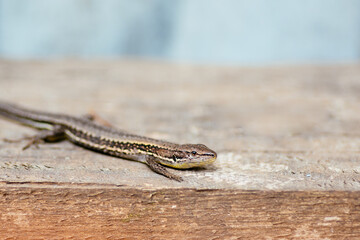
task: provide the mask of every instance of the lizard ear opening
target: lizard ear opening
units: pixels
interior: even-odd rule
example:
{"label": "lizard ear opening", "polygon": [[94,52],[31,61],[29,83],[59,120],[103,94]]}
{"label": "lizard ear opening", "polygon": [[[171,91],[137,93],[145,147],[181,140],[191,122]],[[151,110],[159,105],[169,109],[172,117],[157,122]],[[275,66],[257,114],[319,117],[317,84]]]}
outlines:
{"label": "lizard ear opening", "polygon": [[175,162],[177,161],[176,156],[174,154],[172,157]]}

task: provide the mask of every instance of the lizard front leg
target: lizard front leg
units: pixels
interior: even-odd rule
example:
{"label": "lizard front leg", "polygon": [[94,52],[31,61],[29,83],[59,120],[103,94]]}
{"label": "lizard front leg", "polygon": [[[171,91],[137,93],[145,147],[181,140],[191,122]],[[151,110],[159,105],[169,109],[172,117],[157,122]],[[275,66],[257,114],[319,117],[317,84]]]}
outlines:
{"label": "lizard front leg", "polygon": [[160,164],[156,162],[155,157],[147,155],[146,158],[147,165],[155,172],[164,176],[170,179],[171,179],[175,180],[179,182],[183,181],[183,179],[181,177],[171,173],[163,166]]}

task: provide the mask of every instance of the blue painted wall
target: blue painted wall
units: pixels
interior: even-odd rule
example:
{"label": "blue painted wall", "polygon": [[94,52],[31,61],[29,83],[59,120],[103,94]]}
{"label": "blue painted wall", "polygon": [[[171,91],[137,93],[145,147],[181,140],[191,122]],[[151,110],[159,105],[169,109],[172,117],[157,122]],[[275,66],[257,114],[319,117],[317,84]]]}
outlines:
{"label": "blue painted wall", "polygon": [[14,0],[0,0],[0,57],[20,59],[33,58],[120,58],[130,56],[177,61],[204,63],[237,64],[310,63],[318,63],[360,61],[360,0],[254,0],[250,1],[242,0],[170,0]]}

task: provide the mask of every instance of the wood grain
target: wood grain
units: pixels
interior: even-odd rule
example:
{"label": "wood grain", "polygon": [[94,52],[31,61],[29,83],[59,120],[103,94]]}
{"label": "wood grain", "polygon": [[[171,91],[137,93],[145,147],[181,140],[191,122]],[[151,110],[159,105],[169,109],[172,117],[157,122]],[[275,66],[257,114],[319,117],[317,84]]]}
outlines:
{"label": "wood grain", "polygon": [[360,232],[360,193],[356,192],[260,191],[218,190],[175,189],[147,190],[120,188],[101,186],[68,186],[56,187],[48,185],[37,186],[27,184],[20,186],[0,186],[0,238],[57,239],[212,239],[358,239]]}
{"label": "wood grain", "polygon": [[[153,173],[146,165],[93,152],[66,142],[48,144],[22,151],[25,142],[10,143],[0,140],[0,239],[304,239],[360,239],[360,110],[360,65],[300,66],[256,68],[221,67],[134,61],[82,61],[70,60],[46,62],[38,61],[1,61],[0,62],[0,95],[2,99],[45,111],[66,113],[79,116],[94,111],[115,126],[133,133],[180,143],[202,143],[217,151],[219,157],[213,166],[176,172],[185,179],[181,184]],[[0,119],[0,138],[16,139],[34,134],[34,130]]]}

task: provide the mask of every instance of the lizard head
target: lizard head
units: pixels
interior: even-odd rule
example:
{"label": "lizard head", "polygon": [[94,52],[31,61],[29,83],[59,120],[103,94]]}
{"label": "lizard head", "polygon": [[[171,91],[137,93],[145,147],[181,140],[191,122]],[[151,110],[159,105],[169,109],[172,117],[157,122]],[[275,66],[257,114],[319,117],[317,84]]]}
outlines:
{"label": "lizard head", "polygon": [[166,159],[162,158],[158,160],[160,164],[179,169],[186,169],[195,167],[199,167],[213,163],[216,160],[217,156],[216,152],[210,149],[202,144],[183,144],[176,147],[177,148],[163,154],[163,156],[166,155]]}

